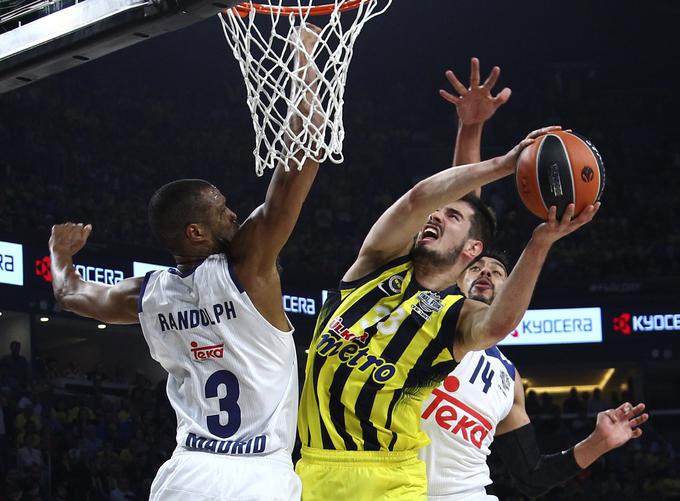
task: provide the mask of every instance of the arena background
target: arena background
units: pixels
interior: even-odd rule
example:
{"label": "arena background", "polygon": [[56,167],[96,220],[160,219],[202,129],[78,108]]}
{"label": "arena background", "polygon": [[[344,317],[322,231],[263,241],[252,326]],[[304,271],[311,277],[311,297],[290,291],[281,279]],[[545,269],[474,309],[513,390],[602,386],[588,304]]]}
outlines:
{"label": "arena background", "polygon": [[[601,321],[601,337],[592,342],[567,344],[554,329],[555,312],[536,312],[535,323],[518,337],[538,344],[503,347],[537,397],[526,400],[545,452],[553,452],[575,443],[592,429],[596,409],[626,401],[646,401],[651,417],[642,438],[613,453],[543,499],[680,499],[677,450],[680,443],[676,422],[680,412],[680,293],[680,230],[676,217],[680,210],[679,100],[672,75],[678,43],[672,29],[680,14],[680,6],[670,1],[640,2],[471,2],[397,0],[386,14],[367,25],[358,42],[347,83],[345,164],[323,166],[294,234],[281,257],[286,305],[295,328],[301,369],[324,289],[332,288],[353,259],[374,219],[414,182],[450,164],[456,128],[455,110],[438,96],[437,89],[448,87],[443,72],[450,67],[467,83],[470,56],[480,57],[483,76],[496,64],[503,69],[497,89],[510,85],[514,95],[484,129],[483,158],[504,153],[529,131],[545,124],[560,124],[591,138],[604,157],[607,176],[602,209],[590,225],[555,245],[542,275],[531,309],[601,308],[567,314]],[[149,235],[145,203],[159,185],[182,176],[209,179],[227,195],[227,203],[243,219],[263,198],[270,173],[259,179],[253,174],[253,134],[241,76],[215,17],[186,29],[156,38],[0,96],[0,247],[5,264],[14,259],[14,272],[0,274],[0,356],[8,354],[10,342],[18,339],[28,368],[6,356],[0,366],[0,499],[144,499],[157,468],[173,450],[175,420],[164,394],[163,370],[151,360],[139,328],[106,326],[61,312],[53,300],[45,258],[51,224],[69,220],[94,224],[89,245],[75,260],[95,281],[134,273],[134,263],[172,264]],[[498,244],[516,258],[537,222],[520,204],[511,178],[485,188],[483,196],[497,211],[501,230]],[[500,499],[524,499],[498,464],[493,473]]]}

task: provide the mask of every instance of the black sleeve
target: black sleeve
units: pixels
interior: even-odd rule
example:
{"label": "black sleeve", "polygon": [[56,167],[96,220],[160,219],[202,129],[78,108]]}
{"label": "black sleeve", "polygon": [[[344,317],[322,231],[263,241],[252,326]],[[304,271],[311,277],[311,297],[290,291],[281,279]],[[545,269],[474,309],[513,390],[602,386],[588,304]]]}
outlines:
{"label": "black sleeve", "polygon": [[495,437],[492,447],[500,457],[508,470],[517,483],[520,491],[526,496],[535,497],[544,494],[555,486],[568,480],[581,471],[574,457],[573,447],[567,450],[556,454],[542,455],[539,449],[533,425],[530,423],[511,432]]}

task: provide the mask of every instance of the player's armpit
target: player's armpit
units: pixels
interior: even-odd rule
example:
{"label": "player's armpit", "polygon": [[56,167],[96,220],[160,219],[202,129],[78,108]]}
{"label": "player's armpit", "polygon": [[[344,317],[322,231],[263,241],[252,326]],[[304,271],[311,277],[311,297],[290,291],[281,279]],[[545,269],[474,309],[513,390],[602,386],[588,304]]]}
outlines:
{"label": "player's armpit", "polygon": [[139,323],[137,305],[144,277],[136,277],[123,280],[114,285],[107,285],[96,283],[86,282],[81,279],[68,281],[67,286],[55,291],[55,297],[64,310],[70,311],[79,315],[96,319],[102,322],[112,324],[134,324]]}

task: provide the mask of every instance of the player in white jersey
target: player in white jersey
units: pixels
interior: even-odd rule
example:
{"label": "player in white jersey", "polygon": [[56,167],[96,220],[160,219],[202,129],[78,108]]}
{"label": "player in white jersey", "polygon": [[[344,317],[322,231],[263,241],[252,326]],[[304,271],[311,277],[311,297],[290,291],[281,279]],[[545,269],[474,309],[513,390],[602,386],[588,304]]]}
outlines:
{"label": "player in white jersey", "polygon": [[[125,324],[140,323],[152,357],[168,372],[167,394],[177,416],[177,446],[171,459],[159,469],[150,491],[152,500],[295,500],[300,498],[300,481],[293,471],[291,453],[294,445],[298,391],[296,358],[293,330],[283,310],[281,287],[276,258],[290,235],[319,167],[317,161],[307,158],[301,171],[276,167],[264,202],[241,226],[218,189],[204,180],[188,179],[172,182],[158,189],[149,202],[149,221],[153,232],[175,257],[176,269],[152,272],[141,278],[125,279],[112,287],[83,281],[74,268],[72,258],[85,244],[93,227],[70,223],[54,226],[50,241],[54,294],[64,309],[108,323]],[[311,114],[315,73],[310,68],[303,76],[309,87],[298,109],[305,115]],[[299,33],[309,54],[317,40],[314,26]],[[297,122],[290,124],[292,135],[298,135],[301,125]]]}
{"label": "player in white jersey", "polygon": [[[485,486],[492,483],[486,463],[492,441],[496,438],[495,448],[522,491],[529,496],[536,496],[573,476],[605,453],[642,434],[638,427],[648,419],[643,403],[636,406],[626,403],[616,409],[610,409],[598,414],[596,428],[589,437],[567,451],[551,455],[540,455],[532,425],[524,407],[524,391],[521,379],[513,364],[495,347],[481,352],[469,352],[454,370],[424,403],[422,410],[422,426],[431,438],[431,444],[419,453],[427,465],[429,498],[433,500],[483,500],[496,498],[486,494]],[[508,88],[495,97],[489,93],[501,71],[496,67],[483,85],[479,85],[479,61],[472,58],[471,89],[465,89],[452,72],[447,72],[447,76],[461,96],[457,97],[441,90],[443,97],[456,105],[459,116],[459,127],[454,156],[454,164],[479,162],[482,126],[511,95]],[[460,285],[467,297],[490,304],[510,272],[508,259],[501,253],[488,251],[466,270]]]}

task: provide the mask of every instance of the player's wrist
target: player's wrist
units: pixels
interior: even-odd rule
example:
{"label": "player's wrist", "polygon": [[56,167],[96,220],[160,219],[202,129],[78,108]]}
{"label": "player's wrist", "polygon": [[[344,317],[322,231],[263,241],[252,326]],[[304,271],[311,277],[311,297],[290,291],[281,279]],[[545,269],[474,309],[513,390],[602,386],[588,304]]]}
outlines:
{"label": "player's wrist", "polygon": [[573,453],[577,464],[583,469],[585,469],[598,459],[609,451],[607,447],[605,438],[599,435],[596,430],[573,448]]}

